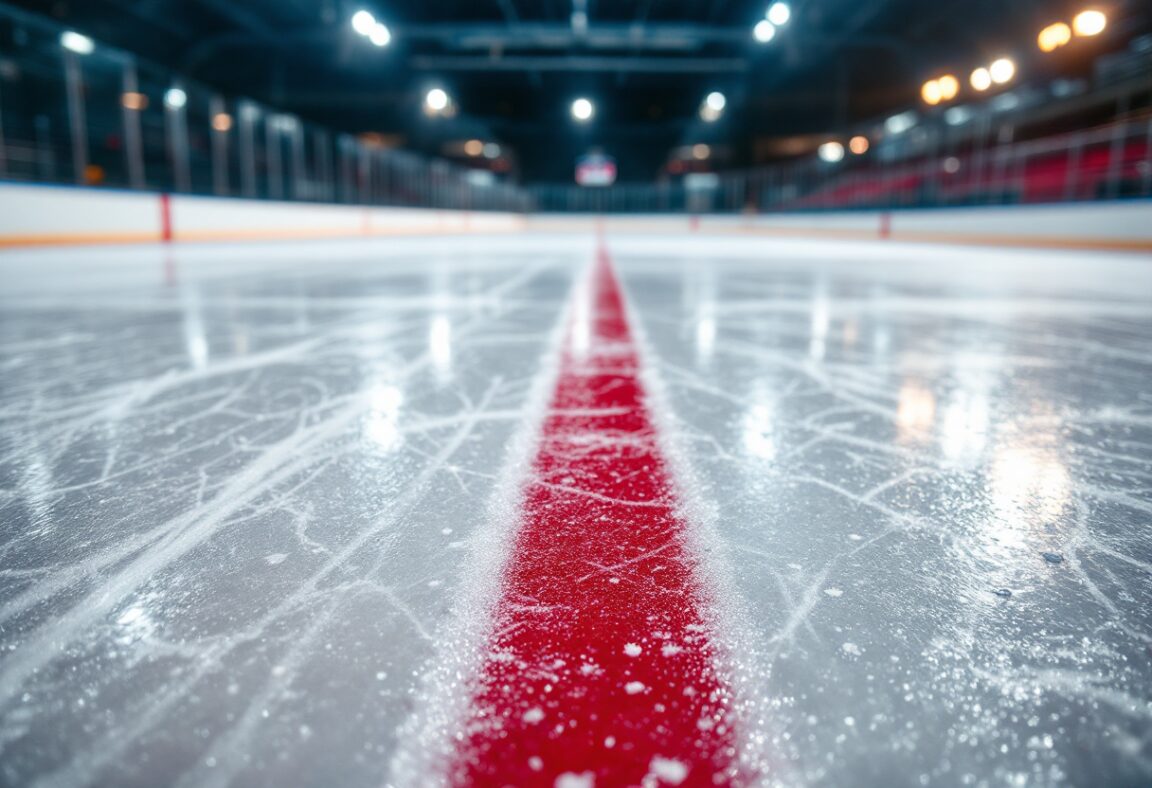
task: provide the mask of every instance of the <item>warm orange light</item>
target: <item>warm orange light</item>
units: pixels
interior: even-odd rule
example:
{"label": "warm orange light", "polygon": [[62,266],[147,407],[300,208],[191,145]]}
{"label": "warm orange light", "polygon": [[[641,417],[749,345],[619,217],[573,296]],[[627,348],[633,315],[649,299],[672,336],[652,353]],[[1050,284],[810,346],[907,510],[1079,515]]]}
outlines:
{"label": "warm orange light", "polygon": [[1085,10],[1080,13],[1073,19],[1072,28],[1076,35],[1086,37],[1098,35],[1104,31],[1107,25],[1107,17],[1103,12],[1096,10]]}
{"label": "warm orange light", "polygon": [[940,103],[943,97],[941,86],[937,80],[932,80],[927,82],[922,86],[921,93],[921,97],[924,102],[930,105],[936,105]]}
{"label": "warm orange light", "polygon": [[1013,79],[1016,73],[1016,66],[1013,60],[1005,57],[995,60],[989,67],[989,73],[994,84],[1005,84]]}
{"label": "warm orange light", "polygon": [[1072,37],[1072,30],[1065,22],[1059,22],[1050,25],[1042,30],[1037,39],[1040,50],[1046,53],[1051,52],[1069,43]]}
{"label": "warm orange light", "polygon": [[696,144],[691,148],[693,157],[699,160],[706,160],[711,154],[711,147],[705,144]]}
{"label": "warm orange light", "polygon": [[482,141],[478,139],[467,140],[464,146],[464,152],[470,156],[478,156],[482,155],[484,149],[484,145]]}
{"label": "warm orange light", "polygon": [[852,153],[856,155],[861,155],[867,152],[870,147],[870,143],[867,137],[860,135],[851,138],[849,142],[849,148]]}
{"label": "warm orange light", "polygon": [[937,81],[942,101],[949,101],[953,99],[957,96],[959,89],[959,83],[955,76],[949,75],[941,76]]}
{"label": "warm orange light", "polygon": [[136,111],[141,111],[147,108],[149,103],[147,95],[137,92],[127,92],[121,95],[121,104],[126,109]]}
{"label": "warm orange light", "polygon": [[233,123],[233,119],[229,114],[221,112],[214,115],[212,119],[212,126],[214,130],[221,133],[229,131],[232,127]]}
{"label": "warm orange light", "polygon": [[970,81],[971,86],[977,91],[987,91],[991,86],[993,81],[990,71],[986,68],[983,67],[975,69],[971,74]]}

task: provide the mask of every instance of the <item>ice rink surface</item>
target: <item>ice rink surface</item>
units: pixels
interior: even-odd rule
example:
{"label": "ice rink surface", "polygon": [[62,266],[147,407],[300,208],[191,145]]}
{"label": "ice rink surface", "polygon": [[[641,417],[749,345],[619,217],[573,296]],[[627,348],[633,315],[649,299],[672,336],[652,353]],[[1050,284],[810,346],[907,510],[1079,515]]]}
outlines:
{"label": "ice rink surface", "polygon": [[[410,721],[419,714],[463,597],[478,582],[476,554],[498,487],[517,472],[508,453],[538,402],[574,285],[596,254],[592,236],[527,235],[485,238],[4,252],[0,266],[0,785],[376,785],[407,782],[398,754],[435,746]],[[1152,778],[1152,261],[1143,256],[767,239],[618,235],[607,240],[678,469],[684,510],[700,520],[707,560],[746,730],[762,751],[766,785],[1150,785]]]}

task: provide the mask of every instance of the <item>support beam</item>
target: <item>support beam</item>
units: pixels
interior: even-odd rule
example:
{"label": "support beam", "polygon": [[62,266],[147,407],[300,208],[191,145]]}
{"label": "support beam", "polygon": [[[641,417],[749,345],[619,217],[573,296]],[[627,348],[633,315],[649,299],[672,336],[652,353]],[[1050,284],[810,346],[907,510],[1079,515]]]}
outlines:
{"label": "support beam", "polygon": [[744,58],[687,58],[574,56],[544,57],[516,56],[495,58],[471,56],[415,56],[409,62],[415,70],[438,71],[488,71],[492,72],[539,71],[593,73],[592,72],[672,74],[707,73],[739,73],[748,71],[749,64]]}
{"label": "support beam", "polygon": [[745,45],[750,37],[746,29],[732,27],[660,23],[640,25],[628,23],[599,23],[593,26],[586,24],[582,27],[551,22],[523,22],[509,25],[479,24],[433,24],[397,26],[397,36],[409,40],[429,40],[457,50],[487,50],[495,48],[505,50],[558,50],[579,47],[598,49],[692,51],[713,44]]}

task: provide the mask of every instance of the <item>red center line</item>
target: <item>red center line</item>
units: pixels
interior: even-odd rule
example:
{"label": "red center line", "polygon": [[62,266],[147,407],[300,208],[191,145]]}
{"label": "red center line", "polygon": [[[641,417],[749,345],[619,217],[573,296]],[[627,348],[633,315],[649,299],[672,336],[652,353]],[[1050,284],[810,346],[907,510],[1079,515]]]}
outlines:
{"label": "red center line", "polygon": [[685,537],[686,525],[677,513],[675,493],[640,380],[639,357],[625,315],[622,294],[606,252],[600,252],[588,289],[567,331],[557,385],[523,497],[521,520],[504,574],[492,632],[449,772],[450,783],[461,786],[713,786],[745,783],[748,777],[738,769],[730,687],[716,665],[716,654],[702,611],[702,587]]}

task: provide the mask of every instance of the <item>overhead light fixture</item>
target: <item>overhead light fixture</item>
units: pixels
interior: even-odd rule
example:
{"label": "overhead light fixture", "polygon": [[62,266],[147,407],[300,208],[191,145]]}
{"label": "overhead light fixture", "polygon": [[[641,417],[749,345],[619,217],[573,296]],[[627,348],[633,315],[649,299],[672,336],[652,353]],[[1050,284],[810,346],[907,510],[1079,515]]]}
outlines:
{"label": "overhead light fixture", "polygon": [[388,45],[392,38],[389,28],[382,23],[376,23],[368,35],[369,41],[374,45],[378,47],[384,47]]}
{"label": "overhead light fixture", "polygon": [[939,87],[942,101],[950,101],[956,97],[959,91],[959,83],[956,77],[950,74],[947,74],[937,79],[937,83]]}
{"label": "overhead light fixture", "polygon": [[818,149],[818,157],[823,161],[827,163],[836,163],[842,161],[845,155],[845,147],[839,142],[835,141],[831,141],[821,145]]}
{"label": "overhead light fixture", "polygon": [[594,107],[591,101],[586,98],[578,98],[571,103],[571,114],[573,118],[580,122],[587,122],[593,117],[594,111]]}
{"label": "overhead light fixture", "polygon": [[183,108],[187,102],[187,95],[185,91],[179,88],[174,87],[166,91],[164,98],[165,105],[171,109],[176,110]]}
{"label": "overhead light fixture", "polygon": [[1016,71],[1016,65],[1010,58],[999,58],[990,65],[988,70],[993,83],[998,84],[1005,84],[1014,78]]}
{"label": "overhead light fixture", "polygon": [[425,107],[433,114],[438,114],[443,112],[449,105],[449,98],[447,92],[440,88],[433,88],[426,93],[425,100]]}
{"label": "overhead light fixture", "polygon": [[373,14],[366,10],[360,10],[352,16],[351,24],[355,32],[366,37],[371,35],[377,23]]}
{"label": "overhead light fixture", "polygon": [[753,29],[753,36],[756,41],[760,43],[768,43],[775,37],[776,31],[776,27],[770,20],[765,19],[758,22]]}
{"label": "overhead light fixture", "polygon": [[938,80],[930,80],[922,85],[920,94],[922,99],[926,104],[934,106],[940,103],[942,99],[942,90]]}
{"label": "overhead light fixture", "polygon": [[870,143],[867,137],[862,135],[858,135],[851,138],[849,142],[849,150],[855,155],[862,155],[868,151],[870,147]]}
{"label": "overhead light fixture", "polygon": [[981,67],[974,70],[970,76],[970,83],[973,89],[979,92],[987,91],[993,83],[991,74],[988,68]]}
{"label": "overhead light fixture", "polygon": [[767,11],[766,18],[774,25],[778,27],[784,26],[790,21],[791,15],[791,8],[786,2],[776,2],[771,5]]}
{"label": "overhead light fixture", "polygon": [[60,35],[60,43],[62,47],[77,54],[86,55],[91,54],[95,48],[95,42],[90,38],[74,31],[66,31]]}
{"label": "overhead light fixture", "polygon": [[1098,10],[1085,10],[1075,16],[1072,23],[1072,28],[1077,36],[1088,37],[1098,35],[1104,31],[1107,25],[1107,18],[1105,14]]}
{"label": "overhead light fixture", "polygon": [[1039,47],[1042,52],[1049,53],[1069,43],[1072,37],[1072,29],[1065,22],[1058,22],[1045,27],[1038,36],[1037,41]]}
{"label": "overhead light fixture", "polygon": [[708,94],[701,106],[699,112],[701,118],[706,122],[715,122],[720,118],[726,105],[726,98],[723,93],[715,91]]}

